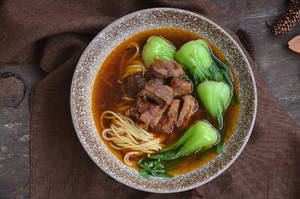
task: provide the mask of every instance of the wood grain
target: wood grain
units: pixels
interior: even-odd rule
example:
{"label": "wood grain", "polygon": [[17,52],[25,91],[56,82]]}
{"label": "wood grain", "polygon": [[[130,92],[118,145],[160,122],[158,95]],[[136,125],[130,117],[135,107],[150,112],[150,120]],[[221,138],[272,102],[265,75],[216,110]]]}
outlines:
{"label": "wood grain", "polygon": [[24,98],[26,90],[26,88],[22,79],[11,73],[1,73],[0,76],[0,89],[1,87],[0,94],[0,107],[13,107],[17,108]]}
{"label": "wood grain", "polygon": [[[29,106],[30,92],[35,84],[47,74],[38,67],[30,65],[28,66],[18,66],[6,65],[0,67],[0,73],[4,78],[0,78],[0,91],[1,95],[0,106],[0,198],[29,198],[30,172],[29,163],[30,159],[29,150],[30,123]],[[18,77],[22,77],[21,81]]]}
{"label": "wood grain", "polygon": [[[228,0],[226,4],[221,0],[211,0],[216,6],[215,11],[216,20],[220,23],[235,31],[239,29],[243,29],[250,33],[254,43],[255,57],[256,63],[267,84],[273,92],[278,101],[299,126],[300,123],[300,55],[288,49],[287,42],[296,36],[300,33],[300,25],[298,24],[293,31],[282,36],[276,37],[272,34],[271,30],[266,26],[266,22],[274,24],[286,8],[285,2],[281,0],[259,1],[242,1]],[[30,131],[29,108],[30,93],[34,85],[47,75],[38,66],[32,65],[25,66],[5,65],[0,66],[0,74],[11,74],[10,77],[0,79],[0,160],[0,198],[30,198],[29,187],[30,172],[29,163],[30,159],[29,152],[29,139]]]}

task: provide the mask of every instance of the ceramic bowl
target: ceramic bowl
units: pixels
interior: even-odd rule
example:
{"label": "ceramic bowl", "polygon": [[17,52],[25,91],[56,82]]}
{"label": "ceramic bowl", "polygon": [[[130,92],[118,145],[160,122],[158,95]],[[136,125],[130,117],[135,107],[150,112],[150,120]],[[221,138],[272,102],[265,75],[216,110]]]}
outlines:
{"label": "ceramic bowl", "polygon": [[[105,28],[93,39],[84,52],[78,64],[74,74],[71,89],[71,110],[74,126],[79,139],[83,147],[94,162],[104,171],[114,179],[131,187],[148,192],[165,193],[179,192],[191,189],[202,185],[215,178],[227,169],[235,160],[239,155],[245,146],[251,134],[255,120],[257,103],[256,89],[254,77],[249,62],[242,50],[231,36],[227,32],[214,22],[207,18],[198,14],[184,10],[169,8],[155,8],[143,10],[129,14],[117,20]],[[158,28],[175,28],[189,31],[207,39],[214,45],[224,54],[231,64],[238,80],[241,101],[240,110],[237,126],[223,153],[217,156],[211,161],[202,167],[191,172],[171,178],[167,178],[151,177],[147,180],[140,176],[138,171],[123,164],[106,146],[102,141],[97,131],[92,114],[92,94],[94,82],[98,72],[102,64],[111,51],[120,44],[123,40],[143,31]]]}

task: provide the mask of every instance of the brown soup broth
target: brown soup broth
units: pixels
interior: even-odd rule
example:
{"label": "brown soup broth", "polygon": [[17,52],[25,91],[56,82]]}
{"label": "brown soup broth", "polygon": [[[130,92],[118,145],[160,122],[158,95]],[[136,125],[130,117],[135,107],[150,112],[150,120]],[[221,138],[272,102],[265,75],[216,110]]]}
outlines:
{"label": "brown soup broth", "polygon": [[[122,59],[122,57],[129,43],[134,42],[139,43],[140,53],[144,45],[149,37],[155,35],[163,37],[169,41],[178,49],[184,44],[189,41],[199,39],[203,39],[208,42],[216,56],[223,62],[226,60],[225,56],[215,47],[208,41],[195,34],[183,30],[175,29],[154,29],[139,33],[125,40],[111,52],[102,65],[97,75],[93,90],[92,103],[93,116],[95,121],[96,126],[101,137],[102,130],[99,123],[101,112],[108,110],[115,110],[115,106],[122,101],[121,97],[124,95],[118,82],[120,75],[122,75],[124,71],[120,71],[120,66]],[[188,161],[183,162],[180,166],[170,172],[172,174],[182,174],[196,169],[202,166],[214,158],[218,154],[214,153],[215,149],[214,148],[202,154],[201,151],[186,158]],[[188,122],[184,123],[178,128],[174,127],[173,131],[168,135],[164,141],[165,145],[179,139],[183,134],[195,121],[202,120],[206,120],[215,126],[217,126],[212,121],[209,115],[199,102],[199,109],[192,115]],[[225,135],[226,145],[235,128],[238,119],[239,109],[239,105],[235,106],[229,105],[224,121],[229,125]],[[106,140],[102,139],[109,149],[123,162],[123,152],[111,148],[109,144]],[[233,75],[235,88],[237,93],[239,92],[236,78],[230,65],[231,71]],[[193,96],[199,101],[194,87]],[[133,160],[133,167],[138,168],[136,164],[137,160]],[[134,53],[129,51],[128,50],[127,54]]]}

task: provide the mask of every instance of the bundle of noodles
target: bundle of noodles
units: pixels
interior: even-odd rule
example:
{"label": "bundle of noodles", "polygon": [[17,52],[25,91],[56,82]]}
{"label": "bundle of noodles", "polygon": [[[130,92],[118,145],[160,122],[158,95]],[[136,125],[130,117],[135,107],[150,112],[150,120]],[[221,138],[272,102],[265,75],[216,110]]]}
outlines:
{"label": "bundle of noodles", "polygon": [[[126,78],[129,75],[138,72],[143,72],[143,74],[145,73],[146,69],[144,62],[142,59],[141,53],[139,51],[139,45],[135,42],[131,42],[127,47],[127,49],[122,58],[121,65],[122,70],[124,65],[125,64],[126,64],[125,74],[122,77],[122,79]],[[133,56],[130,58],[124,64],[127,54],[127,52],[133,47],[135,48],[135,52]]]}
{"label": "bundle of noodles", "polygon": [[[152,133],[147,132],[144,126],[140,124],[135,123],[129,118],[125,116],[116,113],[112,111],[104,111],[100,118],[100,124],[102,129],[104,129],[102,132],[102,137],[109,142],[110,146],[115,149],[120,150],[125,152],[124,161],[126,165],[133,165],[130,161],[130,157],[134,157],[147,154],[151,154],[161,150],[163,147],[162,140],[163,142],[164,137],[155,138]],[[112,122],[109,127],[110,128],[105,128],[104,121],[106,119],[112,120]]]}

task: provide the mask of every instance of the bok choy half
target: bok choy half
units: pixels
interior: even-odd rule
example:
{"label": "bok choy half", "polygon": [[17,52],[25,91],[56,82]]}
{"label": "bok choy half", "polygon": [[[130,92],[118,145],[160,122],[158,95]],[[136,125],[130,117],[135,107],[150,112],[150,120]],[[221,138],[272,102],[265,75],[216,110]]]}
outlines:
{"label": "bok choy half", "polygon": [[204,121],[198,121],[190,127],[178,141],[169,145],[159,152],[156,153],[149,156],[146,156],[139,160],[138,164],[141,168],[139,173],[146,179],[150,176],[167,177],[171,177],[173,176],[167,173],[167,172],[177,166],[177,161],[178,159],[191,154],[204,148],[209,148],[216,144],[219,139],[219,135],[218,131],[211,126],[208,122]]}
{"label": "bok choy half", "polygon": [[222,73],[217,66],[214,60],[213,59],[210,49],[208,45],[204,40],[198,39],[199,40],[195,40],[188,42],[182,46],[181,47],[175,54],[175,59],[181,64],[184,69],[188,69],[193,78],[194,82],[196,85],[203,81],[207,79],[210,80],[220,81],[224,78]]}
{"label": "bok choy half", "polygon": [[152,62],[153,63],[155,59],[155,58],[165,60],[174,60],[175,53],[176,51],[174,46],[169,42],[161,37],[157,36],[152,36],[150,37],[149,37],[146,43],[143,48],[142,57],[146,66],[149,68]]}
{"label": "bok choy half", "polygon": [[199,97],[206,110],[208,111],[213,118],[217,120],[219,126],[219,130],[223,128],[223,117],[225,110],[229,104],[231,96],[231,94],[229,86],[223,82],[219,82],[206,80],[198,85],[196,90]]}

